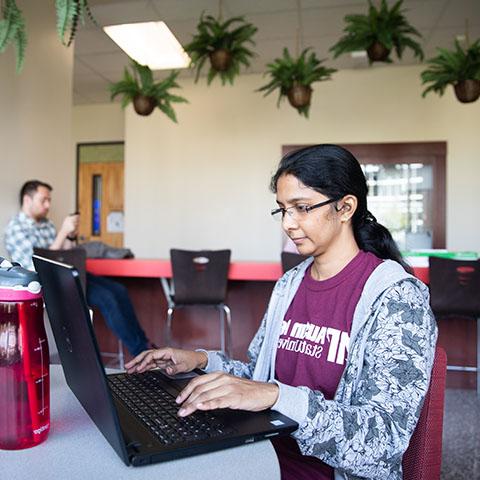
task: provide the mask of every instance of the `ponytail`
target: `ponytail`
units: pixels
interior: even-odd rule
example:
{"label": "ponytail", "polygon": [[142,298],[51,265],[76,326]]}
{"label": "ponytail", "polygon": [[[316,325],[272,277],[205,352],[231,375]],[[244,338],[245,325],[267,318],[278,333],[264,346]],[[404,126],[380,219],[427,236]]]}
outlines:
{"label": "ponytail", "polygon": [[384,259],[390,259],[399,263],[408,273],[412,273],[410,266],[405,261],[402,257],[401,253],[389,230],[381,224],[377,222],[376,218],[367,210],[366,213],[357,220],[354,214],[353,221],[353,230],[355,239],[360,249],[374,254],[378,257]]}
{"label": "ponytail", "polygon": [[365,177],[358,161],[349,151],[337,145],[322,144],[304,148],[286,155],[281,161],[278,168],[271,181],[271,190],[276,193],[278,179],[285,174],[290,174],[296,177],[305,185],[330,198],[341,198],[350,194],[357,198],[358,206],[352,218],[354,237],[360,249],[374,254],[381,259],[391,259],[401,264],[406,271],[411,273],[411,269],[403,259],[399,250],[390,232],[376,220],[374,216],[367,210],[367,199],[368,187]]}

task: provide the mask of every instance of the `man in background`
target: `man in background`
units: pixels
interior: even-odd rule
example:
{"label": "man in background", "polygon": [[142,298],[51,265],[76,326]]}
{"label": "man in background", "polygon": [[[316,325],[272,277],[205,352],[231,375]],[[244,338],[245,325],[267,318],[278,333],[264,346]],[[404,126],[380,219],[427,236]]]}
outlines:
{"label": "man in background", "polygon": [[[34,247],[56,250],[61,249],[69,249],[75,246],[79,220],[79,214],[71,214],[65,218],[58,233],[52,222],[47,218],[50,210],[52,187],[48,184],[35,179],[27,182],[22,186],[20,193],[21,211],[13,217],[6,227],[4,240],[6,249],[11,257],[12,261],[20,263],[24,268],[34,269],[32,259]],[[143,330],[140,326],[127,292],[126,288],[122,285],[109,279],[87,273],[87,288],[86,293],[87,303],[92,307],[97,307],[100,311],[110,329],[119,337],[126,346],[130,353],[134,356],[149,348],[150,345]]]}

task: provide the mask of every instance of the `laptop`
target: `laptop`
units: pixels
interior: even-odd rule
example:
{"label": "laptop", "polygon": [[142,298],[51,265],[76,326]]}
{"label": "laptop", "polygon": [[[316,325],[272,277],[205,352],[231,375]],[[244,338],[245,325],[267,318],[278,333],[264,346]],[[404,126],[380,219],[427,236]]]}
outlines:
{"label": "laptop", "polygon": [[[176,415],[179,406],[173,401],[190,379],[168,377],[159,370],[130,375],[125,373],[106,374],[102,364],[90,317],[89,311],[81,285],[78,271],[72,266],[34,255],[33,260],[43,288],[46,307],[65,376],[68,385],[94,423],[126,465],[136,466],[165,461],[232,447],[291,433],[298,428],[298,424],[287,417],[271,410],[260,412],[248,412],[224,409],[207,412],[196,412],[182,419]],[[203,374],[200,370],[191,375]]]}

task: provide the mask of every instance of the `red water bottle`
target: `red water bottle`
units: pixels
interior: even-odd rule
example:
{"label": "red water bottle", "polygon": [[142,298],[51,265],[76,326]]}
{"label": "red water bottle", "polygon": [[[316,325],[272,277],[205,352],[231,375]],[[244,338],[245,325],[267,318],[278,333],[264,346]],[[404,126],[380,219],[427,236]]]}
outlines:
{"label": "red water bottle", "polygon": [[43,302],[37,273],[23,269],[17,264],[12,264],[0,257],[0,449],[13,450],[27,448],[37,445],[47,438],[50,426],[49,367],[49,352],[43,320]]}

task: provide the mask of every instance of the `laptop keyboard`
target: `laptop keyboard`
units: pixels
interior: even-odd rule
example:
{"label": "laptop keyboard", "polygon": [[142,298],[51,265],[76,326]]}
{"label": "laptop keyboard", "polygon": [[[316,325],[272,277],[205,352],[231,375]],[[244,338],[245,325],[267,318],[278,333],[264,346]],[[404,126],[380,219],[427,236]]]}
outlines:
{"label": "laptop keyboard", "polygon": [[165,390],[154,372],[146,372],[138,375],[109,376],[108,379],[110,388],[117,398],[121,400],[130,411],[134,413],[155,436],[165,445],[184,443],[235,434],[235,429],[225,426],[212,412],[195,412],[187,417],[178,417],[177,413],[180,407],[175,401],[175,397]]}

